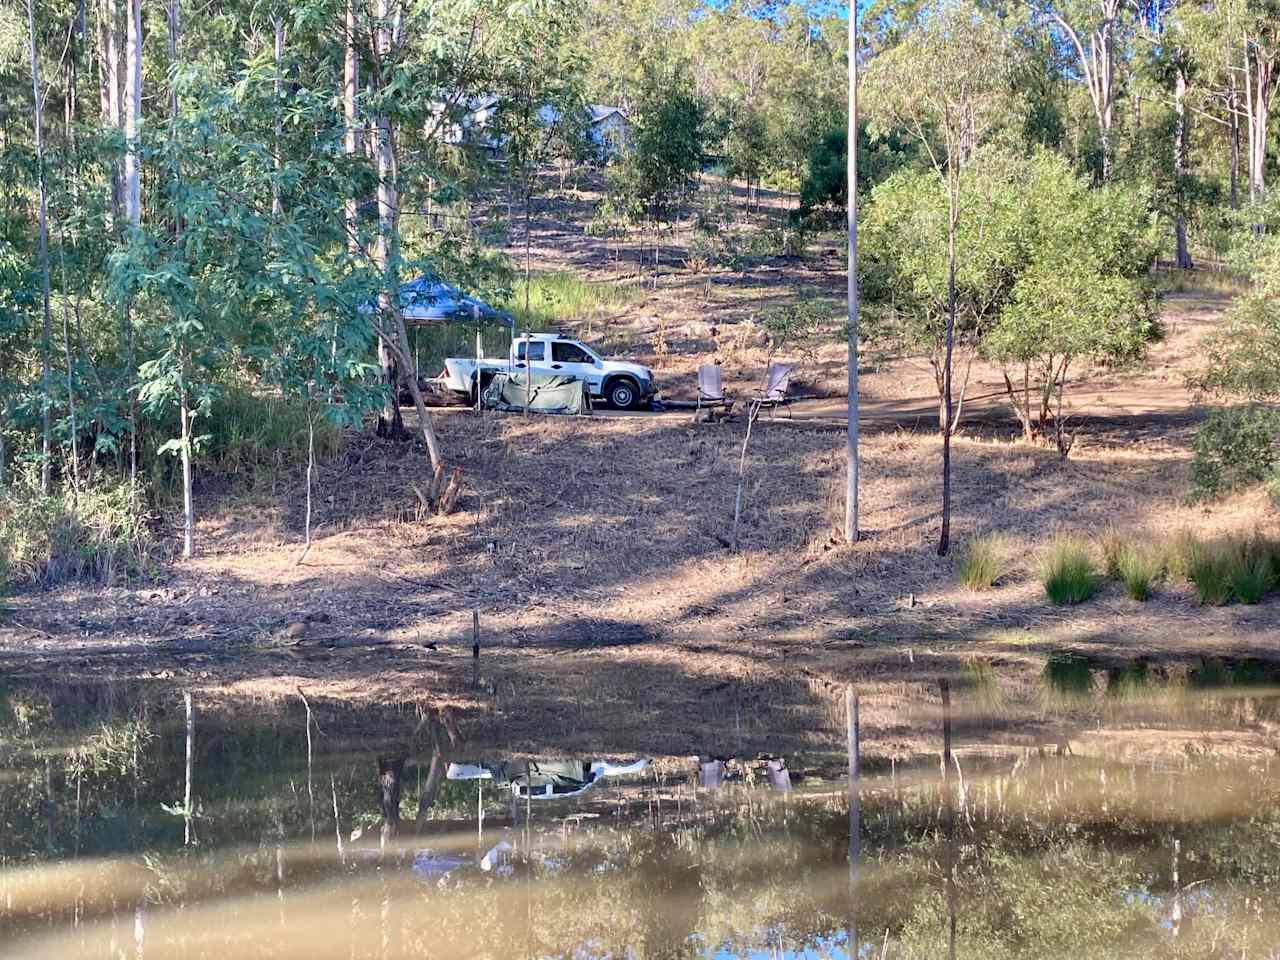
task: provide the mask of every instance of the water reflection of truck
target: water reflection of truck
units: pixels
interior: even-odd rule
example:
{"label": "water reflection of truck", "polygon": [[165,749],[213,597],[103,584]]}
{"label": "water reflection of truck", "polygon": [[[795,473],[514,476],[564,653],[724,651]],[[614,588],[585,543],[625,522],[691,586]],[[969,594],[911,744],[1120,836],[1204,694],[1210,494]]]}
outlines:
{"label": "water reflection of truck", "polygon": [[550,333],[537,333],[513,339],[509,357],[504,359],[446,358],[444,371],[436,381],[456,396],[473,403],[496,374],[532,370],[533,374],[572,376],[584,381],[593,400],[603,401],[618,409],[636,409],[647,403],[655,394],[653,375],[649,368],[635,363],[606,360],[581,341]]}

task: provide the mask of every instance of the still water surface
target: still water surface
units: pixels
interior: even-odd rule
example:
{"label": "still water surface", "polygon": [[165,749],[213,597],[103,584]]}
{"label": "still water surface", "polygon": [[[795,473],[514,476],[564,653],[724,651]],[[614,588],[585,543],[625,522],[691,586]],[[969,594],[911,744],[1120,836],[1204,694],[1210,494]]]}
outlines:
{"label": "still water surface", "polygon": [[[0,699],[0,956],[53,958],[626,957],[878,958],[1280,957],[1280,780],[1276,765],[1278,700],[1268,689],[1200,690],[1202,739],[1177,754],[1046,749],[997,749],[961,734],[944,788],[937,758],[890,769],[873,764],[862,780],[858,852],[851,871],[847,782],[835,777],[841,758],[734,758],[701,767],[696,759],[617,757],[555,751],[534,758],[489,749],[474,753],[433,715],[375,715],[316,704],[310,723],[300,709],[271,712],[241,704],[195,705],[190,755],[182,695],[107,685],[43,691],[10,689]],[[1139,721],[1116,725],[1115,742],[1150,743],[1190,722],[1184,699],[1175,718],[1163,701],[1152,700]],[[1134,678],[1080,680],[1078,663],[1045,676],[1050,693],[1082,696]],[[1222,736],[1248,733],[1250,750],[1228,749]],[[979,684],[957,698],[984,703]]]}

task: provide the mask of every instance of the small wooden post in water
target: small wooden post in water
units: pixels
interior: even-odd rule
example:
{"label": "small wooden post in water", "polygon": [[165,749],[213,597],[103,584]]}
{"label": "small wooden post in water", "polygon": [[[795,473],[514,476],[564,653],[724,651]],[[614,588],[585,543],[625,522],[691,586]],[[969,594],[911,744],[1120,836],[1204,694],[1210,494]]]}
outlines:
{"label": "small wooden post in water", "polygon": [[856,893],[858,866],[860,855],[860,760],[859,703],[853,685],[848,684],[845,693],[847,725],[849,832],[848,850],[849,870],[849,909],[848,956],[853,960],[859,956],[859,942],[856,917]]}

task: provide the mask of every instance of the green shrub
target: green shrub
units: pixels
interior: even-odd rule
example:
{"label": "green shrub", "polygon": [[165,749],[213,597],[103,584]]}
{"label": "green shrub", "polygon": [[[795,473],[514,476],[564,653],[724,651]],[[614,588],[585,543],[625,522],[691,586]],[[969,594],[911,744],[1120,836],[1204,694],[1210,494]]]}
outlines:
{"label": "green shrub", "polygon": [[1122,583],[1128,596],[1139,601],[1144,601],[1149,598],[1154,581],[1158,579],[1163,571],[1163,561],[1158,551],[1147,545],[1128,543],[1120,550],[1116,561],[1117,567],[1117,577]]}
{"label": "green shrub", "polygon": [[1051,602],[1058,605],[1075,604],[1090,599],[1097,590],[1097,579],[1087,543],[1079,538],[1061,534],[1051,542],[1041,559],[1041,577],[1047,595]]}
{"label": "green shrub", "polygon": [[1001,574],[1004,562],[1005,546],[1003,538],[996,534],[986,534],[970,539],[959,554],[956,565],[958,579],[963,586],[972,591],[983,591],[991,589]]}
{"label": "green shrub", "polygon": [[35,483],[23,482],[0,492],[0,586],[24,582],[48,586],[64,580],[86,578],[105,583],[142,574],[151,566],[154,545],[147,521],[141,490],[127,483],[105,484],[81,490],[78,495],[67,491],[44,497]]}
{"label": "green shrub", "polygon": [[1276,444],[1280,435],[1280,412],[1261,406],[1242,406],[1214,410],[1197,431],[1193,445],[1194,453],[1191,475],[1195,495],[1200,498],[1213,498],[1265,480],[1272,476],[1280,462],[1280,447]]}

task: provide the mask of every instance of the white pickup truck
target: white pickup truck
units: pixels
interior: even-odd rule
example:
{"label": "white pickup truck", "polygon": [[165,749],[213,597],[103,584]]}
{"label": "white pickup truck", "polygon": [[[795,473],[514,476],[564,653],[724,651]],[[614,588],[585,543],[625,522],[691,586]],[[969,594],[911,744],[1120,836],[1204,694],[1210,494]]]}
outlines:
{"label": "white pickup truck", "polygon": [[454,394],[474,403],[478,390],[483,391],[495,374],[526,370],[531,367],[534,374],[558,374],[576,377],[586,382],[588,392],[594,400],[602,400],[619,409],[635,409],[653,397],[655,392],[652,371],[642,365],[603,359],[581,341],[550,333],[538,333],[513,339],[509,359],[446,358],[444,371],[435,381]]}

